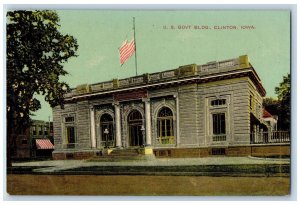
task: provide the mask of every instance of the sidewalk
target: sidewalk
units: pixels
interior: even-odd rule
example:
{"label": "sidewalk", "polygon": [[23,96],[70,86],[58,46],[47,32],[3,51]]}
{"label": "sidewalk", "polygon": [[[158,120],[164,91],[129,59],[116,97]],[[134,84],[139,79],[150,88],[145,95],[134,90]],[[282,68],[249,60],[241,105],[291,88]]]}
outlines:
{"label": "sidewalk", "polygon": [[19,162],[13,163],[13,169],[31,167],[33,173],[45,173],[52,174],[50,173],[75,174],[79,173],[96,174],[138,174],[175,173],[189,172],[193,174],[203,172],[221,172],[223,173],[228,172],[232,173],[236,172],[239,173],[243,172],[252,173],[252,172],[263,173],[267,171],[274,173],[282,172],[282,167],[284,167],[284,172],[288,174],[290,161],[289,159],[271,159],[248,157],[208,157],[204,158],[156,158],[148,160],[124,161],[117,161],[109,162],[81,160],[51,160],[45,161]]}

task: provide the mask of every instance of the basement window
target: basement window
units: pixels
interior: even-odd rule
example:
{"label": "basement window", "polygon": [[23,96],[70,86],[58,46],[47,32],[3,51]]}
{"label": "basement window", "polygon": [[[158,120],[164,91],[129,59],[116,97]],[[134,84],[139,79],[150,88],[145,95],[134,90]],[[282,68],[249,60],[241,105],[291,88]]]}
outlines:
{"label": "basement window", "polygon": [[226,155],[226,151],[225,148],[212,148],[212,155]]}

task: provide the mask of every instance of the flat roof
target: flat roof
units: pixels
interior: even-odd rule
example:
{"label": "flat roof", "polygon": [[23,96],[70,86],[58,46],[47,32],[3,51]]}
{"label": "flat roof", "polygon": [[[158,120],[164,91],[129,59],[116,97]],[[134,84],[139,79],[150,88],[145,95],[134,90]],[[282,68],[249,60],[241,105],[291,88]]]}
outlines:
{"label": "flat roof", "polygon": [[217,62],[215,61],[200,65],[193,64],[182,66],[176,69],[168,70],[149,74],[149,73],[122,79],[115,79],[108,81],[92,84],[86,84],[80,85],[73,89],[68,93],[65,96],[66,101],[106,94],[131,90],[156,87],[162,85],[169,85],[187,82],[197,81],[198,83],[202,83],[208,80],[217,80],[220,78],[231,78],[245,75],[249,76],[254,83],[261,95],[265,96],[266,92],[262,85],[261,80],[250,63],[247,55],[236,58]]}

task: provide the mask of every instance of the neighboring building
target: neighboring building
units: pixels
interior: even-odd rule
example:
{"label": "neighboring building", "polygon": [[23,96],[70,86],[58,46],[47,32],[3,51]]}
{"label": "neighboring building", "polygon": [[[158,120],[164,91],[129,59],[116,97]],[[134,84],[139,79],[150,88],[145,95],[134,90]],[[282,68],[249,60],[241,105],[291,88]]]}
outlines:
{"label": "neighboring building", "polygon": [[[152,148],[156,156],[188,157],[198,157],[223,154],[235,156],[250,155],[257,136],[252,134],[266,128],[262,118],[263,114],[262,100],[266,93],[256,72],[248,60],[248,56],[241,56],[237,58],[218,62],[212,62],[202,65],[193,64],[166,71],[136,76],[124,79],[114,79],[110,81],[89,85],[80,85],[65,96],[65,108],[55,107],[53,111],[54,140],[55,148],[53,155],[53,159],[67,159],[71,158],[80,159],[99,155],[109,147],[113,150],[128,150],[137,149],[144,145]],[[257,150],[265,149],[261,146]]]}
{"label": "neighboring building", "polygon": [[53,139],[53,122],[48,122],[40,120],[33,120],[30,129],[31,152],[31,156],[32,158],[41,157],[52,157],[52,151],[54,150]]}
{"label": "neighboring building", "polygon": [[12,158],[15,159],[27,159],[39,157],[52,157],[52,151],[54,150],[53,141],[53,122],[47,122],[39,120],[31,120],[31,126],[23,133],[16,135],[16,137],[13,137],[14,141],[12,151],[13,149]]}
{"label": "neighboring building", "polygon": [[11,154],[11,158],[15,160],[24,159],[29,159],[31,156],[31,147],[30,140],[29,129],[26,129],[23,133],[19,133],[14,135],[9,138],[13,140],[11,143],[11,150],[10,148]]}
{"label": "neighboring building", "polygon": [[277,115],[273,115],[269,113],[266,109],[263,109],[263,119],[267,125],[269,129],[267,130],[272,131],[277,131],[277,125],[278,117]]}

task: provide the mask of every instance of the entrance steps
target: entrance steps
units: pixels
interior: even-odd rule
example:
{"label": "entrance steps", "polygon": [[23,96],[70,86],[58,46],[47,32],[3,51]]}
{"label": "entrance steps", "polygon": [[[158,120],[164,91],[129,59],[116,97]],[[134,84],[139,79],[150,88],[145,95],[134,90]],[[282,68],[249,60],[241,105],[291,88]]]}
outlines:
{"label": "entrance steps", "polygon": [[115,149],[107,156],[117,156],[115,157],[122,156],[138,156],[140,155],[139,150],[140,149]]}
{"label": "entrance steps", "polygon": [[156,157],[153,155],[145,155],[143,151],[143,148],[132,148],[130,149],[110,149],[102,150],[99,155],[92,158],[91,161],[122,161],[141,160],[146,160],[153,159]]}

